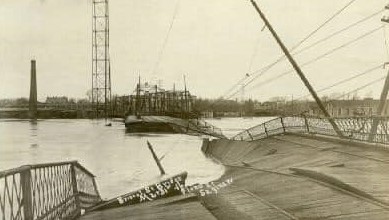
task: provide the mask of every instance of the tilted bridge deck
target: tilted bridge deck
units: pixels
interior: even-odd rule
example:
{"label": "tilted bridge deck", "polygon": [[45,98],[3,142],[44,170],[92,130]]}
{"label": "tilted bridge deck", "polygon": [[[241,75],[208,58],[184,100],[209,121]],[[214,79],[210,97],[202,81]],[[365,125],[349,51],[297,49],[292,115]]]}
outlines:
{"label": "tilted bridge deck", "polygon": [[[324,119],[307,119],[303,117],[294,118],[279,118],[254,127],[234,137],[238,140],[218,139],[209,142],[205,141],[202,149],[205,154],[220,162],[227,168],[221,179],[232,178],[234,184],[219,190],[218,194],[202,196],[183,196],[132,206],[93,212],[88,212],[88,208],[92,207],[101,201],[93,175],[75,161],[69,162],[26,166],[11,170],[0,172],[0,203],[2,219],[77,219],[185,219],[189,218],[214,219],[255,219],[260,217],[264,219],[310,219],[314,218],[337,219],[387,219],[389,215],[389,176],[387,171],[389,167],[389,153],[387,145],[386,119],[381,119],[378,131],[371,144],[366,142],[369,135],[371,119],[342,119],[343,126],[339,126],[347,138],[336,138]],[[86,210],[85,215],[80,216],[81,208]]]}

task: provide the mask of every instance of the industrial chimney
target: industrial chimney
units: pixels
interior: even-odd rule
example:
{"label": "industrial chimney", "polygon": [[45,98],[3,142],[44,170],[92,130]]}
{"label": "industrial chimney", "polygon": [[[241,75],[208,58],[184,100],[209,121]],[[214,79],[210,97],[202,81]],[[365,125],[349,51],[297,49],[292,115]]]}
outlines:
{"label": "industrial chimney", "polygon": [[30,88],[29,107],[29,115],[31,119],[36,119],[37,117],[37,91],[36,72],[36,62],[35,60],[31,60],[31,79]]}

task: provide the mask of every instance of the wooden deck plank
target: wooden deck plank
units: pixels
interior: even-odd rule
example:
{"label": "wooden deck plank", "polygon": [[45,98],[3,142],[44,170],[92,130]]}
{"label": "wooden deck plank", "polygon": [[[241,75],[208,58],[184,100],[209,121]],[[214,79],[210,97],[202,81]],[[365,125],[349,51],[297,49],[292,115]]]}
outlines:
{"label": "wooden deck plank", "polygon": [[303,138],[298,136],[292,135],[287,135],[285,136],[277,136],[277,138],[292,141],[296,141],[302,144],[312,145],[313,146],[325,149],[328,148],[334,148],[334,149],[354,154],[362,156],[370,157],[379,159],[380,160],[385,161],[389,163],[389,151],[376,147],[368,146],[364,147],[358,146],[360,145],[345,144],[328,141],[322,140],[323,139],[307,138]]}
{"label": "wooden deck plank", "polygon": [[[219,158],[223,164],[230,165],[222,178],[233,177],[233,184],[264,199],[299,218],[308,219],[389,219],[389,206],[385,202],[389,196],[389,175],[388,171],[389,152],[385,152],[381,149],[376,149],[370,146],[365,148],[351,146],[318,139],[292,135],[282,135],[253,142],[258,143],[258,147],[254,148],[251,152],[245,152],[245,156],[233,160],[232,153],[239,154],[239,147],[247,149],[244,142],[223,144],[218,146],[217,140],[212,143],[207,152],[215,158]],[[336,182],[327,181],[313,177],[296,175],[288,169],[293,167],[310,169],[315,170],[336,179],[341,183],[348,184],[365,193],[359,194],[349,188],[344,188]],[[231,193],[230,205],[237,210],[241,205],[241,211],[250,211],[249,200]],[[381,202],[364,196],[370,194]],[[257,204],[258,212],[262,210]],[[219,150],[213,151],[213,146]],[[313,147],[308,147],[304,145],[313,145]]]}
{"label": "wooden deck plank", "polygon": [[[221,179],[233,179],[232,186],[228,186],[219,190],[217,194],[200,197],[201,202],[195,199],[170,202],[166,200],[156,203],[152,203],[91,213],[81,218],[86,220],[93,219],[101,220],[106,219],[216,219],[294,219],[389,219],[389,171],[389,151],[385,151],[371,147],[361,148],[334,142],[293,135],[282,135],[249,143],[240,141],[218,140],[211,141],[206,153],[227,166],[225,173]],[[309,176],[290,168],[304,169],[310,171],[317,172],[319,176]],[[360,191],[354,191],[343,184],[349,185]]]}
{"label": "wooden deck plank", "polygon": [[[349,145],[342,145],[337,143],[322,141],[315,139],[306,138],[290,135],[291,136],[277,137],[277,139],[281,139],[287,142],[291,141],[296,142],[292,145],[307,145],[320,148],[329,147],[331,148],[327,152],[334,150],[339,163],[344,165],[340,167],[318,166],[314,164],[296,164],[293,166],[314,171],[335,178],[344,183],[361,190],[389,204],[389,199],[386,197],[382,197],[382,195],[389,195],[389,176],[386,171],[389,170],[389,164],[387,163],[389,156],[389,152],[378,148],[369,147],[363,148],[359,146],[354,147]],[[326,158],[329,155],[323,154]],[[314,159],[315,155],[312,156]]]}
{"label": "wooden deck plank", "polygon": [[[316,183],[304,180],[293,181],[293,177],[281,176],[271,177],[277,174],[270,174],[264,175],[258,174],[254,171],[248,171],[251,173],[249,178],[238,179],[233,183],[267,200],[283,209],[295,214],[297,217],[324,218],[337,214],[351,215],[359,211],[357,207],[362,207],[365,212],[378,211],[386,211],[381,207],[370,203],[361,199],[345,194],[334,189],[329,188]],[[256,184],[252,184],[253,179],[258,180]],[[269,184],[270,181],[274,184]]]}
{"label": "wooden deck plank", "polygon": [[278,210],[273,207],[254,197],[240,189],[233,188],[229,188],[220,192],[216,195],[209,196],[202,198],[205,204],[217,205],[219,207],[210,211],[219,219],[256,219],[273,220],[277,220],[290,219],[290,218]]}

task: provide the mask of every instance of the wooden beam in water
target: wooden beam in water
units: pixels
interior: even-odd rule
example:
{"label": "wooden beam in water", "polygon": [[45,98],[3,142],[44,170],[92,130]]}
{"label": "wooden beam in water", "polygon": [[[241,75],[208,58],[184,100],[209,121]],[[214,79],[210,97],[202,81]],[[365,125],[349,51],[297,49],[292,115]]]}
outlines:
{"label": "wooden beam in water", "polygon": [[162,176],[163,174],[164,176],[165,172],[160,162],[160,161],[157,156],[153,149],[153,148],[149,141],[147,141],[148,148],[149,148],[152,154],[155,161],[156,162]]}

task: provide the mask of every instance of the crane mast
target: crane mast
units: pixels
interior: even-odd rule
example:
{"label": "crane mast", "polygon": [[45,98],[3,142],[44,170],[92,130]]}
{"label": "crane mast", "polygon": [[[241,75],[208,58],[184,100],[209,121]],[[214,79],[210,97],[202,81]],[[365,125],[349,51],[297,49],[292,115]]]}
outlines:
{"label": "crane mast", "polygon": [[93,13],[92,22],[92,107],[96,118],[100,118],[105,117],[106,119],[110,116],[111,106],[111,78],[110,67],[109,44],[109,19],[108,0],[93,0],[92,9]]}

